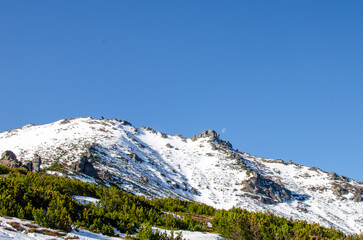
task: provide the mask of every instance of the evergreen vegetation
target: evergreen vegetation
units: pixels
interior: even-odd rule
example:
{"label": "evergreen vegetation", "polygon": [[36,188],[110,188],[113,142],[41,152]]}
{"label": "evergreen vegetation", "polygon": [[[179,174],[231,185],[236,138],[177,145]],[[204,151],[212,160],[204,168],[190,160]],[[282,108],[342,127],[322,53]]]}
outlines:
{"label": "evergreen vegetation", "polygon": [[[164,233],[151,231],[151,226],[174,230],[180,229],[185,230],[210,231],[217,232],[230,239],[363,239],[358,236],[346,236],[340,231],[330,228],[325,228],[317,224],[309,224],[304,221],[295,221],[275,216],[269,213],[253,213],[237,208],[229,210],[217,210],[207,205],[178,199],[148,199],[144,197],[131,195],[113,187],[98,186],[77,180],[50,175],[33,173],[20,168],[16,169],[0,166],[0,210],[0,214],[24,219],[35,220],[40,226],[67,231],[71,231],[73,227],[88,229],[94,232],[112,236],[117,230],[123,233],[134,234],[138,232],[139,239],[182,239],[182,235],[168,236]],[[98,203],[81,204],[71,197],[74,195],[88,196],[100,199]],[[209,228],[205,219],[212,220],[213,228]]]}

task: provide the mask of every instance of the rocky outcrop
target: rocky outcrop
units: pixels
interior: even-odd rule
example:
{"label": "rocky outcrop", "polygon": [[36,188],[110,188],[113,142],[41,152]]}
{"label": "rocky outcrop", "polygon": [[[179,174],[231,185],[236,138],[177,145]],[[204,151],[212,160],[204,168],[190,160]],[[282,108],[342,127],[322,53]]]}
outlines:
{"label": "rocky outcrop", "polygon": [[23,167],[24,167],[30,171],[35,172],[37,172],[37,174],[40,170],[41,161],[41,157],[38,154],[34,154],[33,159],[30,161],[28,161],[24,162]]}
{"label": "rocky outcrop", "polygon": [[22,166],[22,163],[19,161],[18,160],[16,156],[13,152],[8,150],[8,151],[3,152],[0,159],[0,165],[3,165],[8,167],[17,168]]}
{"label": "rocky outcrop", "polygon": [[131,153],[127,155],[134,161],[137,162],[143,162],[143,160],[135,153]]}
{"label": "rocky outcrop", "polygon": [[94,178],[99,178],[98,174],[93,165],[93,160],[89,157],[91,156],[83,155],[80,160],[75,163],[74,166],[74,170],[80,173],[81,173],[85,174]]}
{"label": "rocky outcrop", "polygon": [[349,193],[350,192],[346,189],[340,186],[335,186],[335,188],[333,190],[333,194],[339,197],[342,197],[340,196],[345,195]]}
{"label": "rocky outcrop", "polygon": [[109,171],[105,170],[107,171],[102,171],[99,175],[100,178],[105,180],[107,181],[111,181],[113,180],[113,176],[112,175]]}
{"label": "rocky outcrop", "polygon": [[37,154],[36,153],[31,161],[25,161],[24,164],[22,162],[18,161],[16,156],[13,152],[8,150],[9,151],[5,151],[1,156],[0,161],[0,165],[3,165],[9,167],[16,168],[23,167],[27,169],[29,171],[35,172],[39,172],[40,170],[41,161],[41,157]]}
{"label": "rocky outcrop", "polygon": [[39,155],[35,154],[32,161],[32,171],[34,172],[38,172],[40,171],[40,167],[41,163],[42,163],[41,158]]}
{"label": "rocky outcrop", "polygon": [[363,200],[363,199],[362,195],[361,190],[357,190],[357,191],[354,196],[353,201],[356,202],[362,202]]}
{"label": "rocky outcrop", "polygon": [[206,138],[208,137],[212,139],[212,141],[214,141],[223,146],[230,148],[232,148],[232,144],[228,141],[224,141],[220,139],[220,134],[217,133],[213,130],[205,130],[201,133],[196,135],[191,138],[194,142],[195,141],[200,138]]}
{"label": "rocky outcrop", "polygon": [[146,126],[142,126],[141,128],[146,130],[147,131],[154,133],[156,133],[156,131],[150,127]]}
{"label": "rocky outcrop", "polygon": [[200,138],[203,138],[210,137],[214,139],[218,139],[220,140],[220,138],[219,138],[220,134],[217,133],[213,130],[204,130],[203,132],[192,137],[191,139],[194,141]]}
{"label": "rocky outcrop", "polygon": [[250,193],[257,199],[262,203],[271,204],[278,202],[283,202],[291,199],[291,192],[287,189],[273,181],[265,178],[259,174],[253,171],[253,176],[249,179],[243,182],[242,183],[243,187],[241,190],[245,192]]}
{"label": "rocky outcrop", "polygon": [[334,172],[329,172],[331,173],[327,173],[327,174],[331,180],[339,181],[348,182],[349,182],[349,178],[345,177],[346,176],[339,175]]}

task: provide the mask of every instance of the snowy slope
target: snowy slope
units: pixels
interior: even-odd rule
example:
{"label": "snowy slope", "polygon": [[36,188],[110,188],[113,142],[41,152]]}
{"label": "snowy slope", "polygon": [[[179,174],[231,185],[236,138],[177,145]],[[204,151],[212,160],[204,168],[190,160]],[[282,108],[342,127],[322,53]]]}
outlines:
{"label": "snowy slope", "polygon": [[[15,239],[20,240],[51,240],[57,239],[61,240],[66,239],[94,240],[106,240],[121,239],[118,237],[111,237],[100,234],[95,233],[81,229],[77,231],[75,230],[69,233],[62,232],[55,230],[40,227],[33,222],[16,218],[0,217],[0,239],[5,240],[11,240]],[[120,237],[125,237],[125,234],[119,234]]]}
{"label": "snowy slope", "polygon": [[113,182],[126,191],[153,197],[175,197],[194,200],[220,208],[242,207],[254,211],[270,211],[280,216],[316,222],[328,227],[332,226],[340,229],[347,233],[358,233],[363,230],[363,202],[359,201],[363,192],[363,183],[315,168],[311,168],[293,163],[286,163],[281,160],[260,158],[234,150],[228,142],[222,141],[214,131],[205,132],[188,139],[181,136],[173,136],[158,132],[148,127],[135,128],[127,122],[115,119],[109,120],[85,118],[63,120],[42,126],[28,125],[22,128],[0,133],[0,153],[9,150],[13,151],[21,162],[32,159],[35,153],[42,157],[42,168],[46,168],[56,163],[64,165],[69,176],[91,181],[96,180],[74,170],[73,165],[85,154],[92,155],[93,164],[101,179],[95,181]]}
{"label": "snowy slope", "polygon": [[[33,222],[16,218],[6,218],[0,216],[0,240],[11,240],[15,239],[20,240],[53,240],[57,239],[61,240],[66,239],[94,240],[113,240],[125,238],[128,235],[120,233],[117,233],[119,237],[112,237],[94,233],[83,229],[73,230],[72,232],[68,233],[50,229],[40,227]],[[196,240],[200,239],[207,240],[217,240],[224,239],[217,234],[199,232],[181,231],[184,239],[191,240]],[[165,231],[170,235],[171,230],[166,230],[158,228],[153,228],[153,232],[157,230],[162,233]],[[175,231],[175,234],[179,233],[180,231]]]}

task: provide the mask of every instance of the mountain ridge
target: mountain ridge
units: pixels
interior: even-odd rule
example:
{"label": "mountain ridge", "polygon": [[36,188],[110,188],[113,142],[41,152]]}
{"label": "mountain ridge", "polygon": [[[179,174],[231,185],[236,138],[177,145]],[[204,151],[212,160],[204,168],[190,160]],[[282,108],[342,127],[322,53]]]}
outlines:
{"label": "mountain ridge", "polygon": [[[261,158],[233,149],[231,143],[221,140],[219,134],[212,130],[207,130],[190,138],[185,138],[180,135],[170,135],[156,131],[149,127],[136,128],[124,120],[108,119],[85,118],[65,119],[52,123],[38,126],[30,125],[0,133],[0,153],[9,150],[13,151],[21,163],[30,160],[35,153],[42,157],[41,169],[47,169],[48,173],[61,174],[87,181],[98,181],[107,184],[114,184],[125,191],[150,197],[176,197],[205,203],[220,208],[241,207],[251,211],[269,211],[277,215],[315,222],[340,229],[347,233],[358,233],[363,230],[363,205],[362,201],[363,183],[334,173],[327,173],[318,168],[305,166],[281,160]],[[82,171],[87,164],[96,169],[98,178],[92,177]],[[55,164],[60,164],[62,171],[52,170]],[[86,157],[81,166],[81,157]]]}

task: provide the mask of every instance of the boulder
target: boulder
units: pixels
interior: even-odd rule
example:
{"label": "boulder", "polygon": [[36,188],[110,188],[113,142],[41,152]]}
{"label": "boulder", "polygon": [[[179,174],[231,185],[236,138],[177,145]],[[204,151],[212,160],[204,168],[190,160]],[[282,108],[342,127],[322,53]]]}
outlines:
{"label": "boulder", "polygon": [[3,165],[8,167],[17,168],[22,166],[22,164],[19,160],[18,162],[16,155],[13,152],[8,150],[3,153],[2,154],[0,160],[0,165]]}
{"label": "boulder", "polygon": [[40,170],[40,166],[42,161],[41,162],[41,157],[37,154],[35,154],[32,161],[31,160],[32,164],[32,170],[30,171],[37,172],[37,174]]}
{"label": "boulder", "polygon": [[360,191],[357,191],[353,199],[354,202],[362,202],[363,201],[362,196]]}
{"label": "boulder", "polygon": [[21,166],[24,167],[29,171],[36,172],[38,173],[40,170],[41,161],[41,157],[37,154],[34,154],[33,159],[30,161],[25,161],[23,165]]}
{"label": "boulder", "polygon": [[99,178],[99,177],[96,170],[94,168],[92,160],[87,156],[85,155],[83,155],[80,160],[75,163],[74,166],[74,170],[80,173],[82,173],[95,178]]}
{"label": "boulder", "polygon": [[131,159],[136,162],[142,162],[143,160],[135,153],[131,153],[129,154],[128,154]]}

